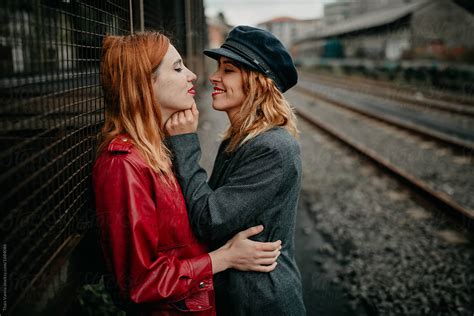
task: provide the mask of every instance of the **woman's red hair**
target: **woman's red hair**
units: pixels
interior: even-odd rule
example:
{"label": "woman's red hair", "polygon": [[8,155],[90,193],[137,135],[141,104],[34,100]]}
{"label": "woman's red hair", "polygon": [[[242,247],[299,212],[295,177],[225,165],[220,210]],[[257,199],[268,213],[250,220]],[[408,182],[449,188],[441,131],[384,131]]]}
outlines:
{"label": "woman's red hair", "polygon": [[161,33],[155,32],[145,32],[122,36],[106,36],[103,41],[103,49],[100,67],[100,77],[105,99],[106,110],[105,115],[105,122],[101,132],[98,152],[103,151],[117,135],[128,134],[151,168],[167,179],[171,172],[170,153],[163,141],[165,136],[160,108],[153,91],[153,82],[156,76],[156,71],[167,51],[170,44],[169,39]]}

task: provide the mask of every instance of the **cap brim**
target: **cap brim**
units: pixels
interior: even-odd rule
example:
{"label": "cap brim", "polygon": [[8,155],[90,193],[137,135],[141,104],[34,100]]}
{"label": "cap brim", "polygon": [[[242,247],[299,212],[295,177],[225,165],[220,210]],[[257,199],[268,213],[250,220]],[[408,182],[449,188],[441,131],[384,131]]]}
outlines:
{"label": "cap brim", "polygon": [[239,63],[253,70],[259,71],[259,69],[254,65],[250,62],[241,56],[236,53],[225,48],[219,48],[215,49],[207,49],[203,51],[204,54],[209,57],[213,59],[218,60],[222,57],[226,57]]}

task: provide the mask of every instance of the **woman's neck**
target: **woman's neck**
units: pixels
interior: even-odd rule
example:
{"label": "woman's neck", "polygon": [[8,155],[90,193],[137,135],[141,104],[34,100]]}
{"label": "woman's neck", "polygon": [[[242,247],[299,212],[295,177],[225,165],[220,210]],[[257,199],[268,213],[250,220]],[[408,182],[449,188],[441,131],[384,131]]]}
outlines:
{"label": "woman's neck", "polygon": [[238,115],[238,109],[230,109],[226,111],[226,113],[230,122],[230,124],[234,127],[236,126]]}
{"label": "woman's neck", "polygon": [[164,127],[168,119],[171,117],[172,113],[167,111],[163,109],[161,110],[162,118],[162,124],[161,128],[165,128]]}

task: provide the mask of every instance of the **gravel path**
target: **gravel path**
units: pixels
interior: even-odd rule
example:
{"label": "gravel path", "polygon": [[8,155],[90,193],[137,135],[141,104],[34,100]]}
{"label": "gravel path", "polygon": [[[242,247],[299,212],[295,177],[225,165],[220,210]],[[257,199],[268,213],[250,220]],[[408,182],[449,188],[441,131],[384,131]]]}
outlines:
{"label": "gravel path", "polygon": [[299,222],[299,228],[308,240],[322,238],[316,250],[305,255],[313,257],[315,270],[325,271],[331,285],[342,288],[349,298],[354,309],[364,307],[366,313],[374,315],[471,315],[474,311],[474,242],[471,235],[445,217],[442,213],[416,203],[413,197],[392,179],[384,175],[359,158],[354,158],[351,152],[323,136],[319,132],[300,121],[299,126],[302,132],[301,142],[304,166],[300,211],[314,222]]}
{"label": "gravel path", "polygon": [[415,175],[426,182],[434,189],[445,193],[465,207],[474,210],[474,159],[470,154],[463,155],[455,154],[449,149],[441,147],[436,143],[427,141],[402,130],[373,120],[348,110],[333,106],[325,102],[294,92],[288,92],[287,96],[289,100],[296,108],[301,107],[352,139],[370,148],[404,170]]}

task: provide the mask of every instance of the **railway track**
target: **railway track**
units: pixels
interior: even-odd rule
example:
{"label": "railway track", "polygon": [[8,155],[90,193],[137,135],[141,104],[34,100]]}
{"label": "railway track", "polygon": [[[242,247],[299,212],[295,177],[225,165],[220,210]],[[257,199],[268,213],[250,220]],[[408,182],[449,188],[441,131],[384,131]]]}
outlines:
{"label": "railway track", "polygon": [[[472,265],[473,253],[473,234],[444,212],[416,194],[402,183],[376,166],[370,161],[339,142],[331,136],[300,117],[301,144],[303,164],[303,177],[296,237],[297,260],[302,274],[306,306],[316,314],[365,316],[370,315],[472,315],[472,291],[474,282]],[[345,311],[333,287],[341,288],[345,298],[350,300],[351,311]],[[304,258],[312,257],[312,263]]]}
{"label": "railway track", "polygon": [[397,101],[409,105],[423,108],[431,110],[436,110],[449,113],[462,115],[472,117],[474,117],[474,106],[458,104],[424,97],[424,95],[419,92],[410,92],[400,88],[391,87],[391,88],[350,80],[346,80],[329,76],[319,76],[311,75],[306,78],[311,78],[318,81],[318,82],[354,91]]}
{"label": "railway track", "polygon": [[[329,135],[371,161],[386,172],[397,178],[401,182],[433,204],[453,216],[462,221],[463,225],[471,230],[474,228],[474,211],[471,209],[469,201],[462,203],[455,197],[439,189],[444,184],[442,179],[437,187],[425,179],[397,163],[396,159],[388,158],[378,152],[377,148],[372,146],[367,145],[362,142],[355,139],[349,134],[334,126],[333,123],[341,120],[335,119],[332,123],[325,119],[321,113],[314,113],[314,106],[297,106],[296,110],[299,117],[320,130]],[[346,110],[357,113],[351,115],[362,115],[370,121],[376,120],[384,122],[382,125],[388,124],[395,125],[399,128],[408,130],[424,137],[434,139],[439,143],[449,146],[454,149],[472,153],[474,148],[471,144],[465,144],[457,141],[453,142],[449,139],[445,137],[434,136],[430,133],[418,129],[414,131],[403,124],[395,124],[377,117],[369,115],[345,106],[340,102],[336,102],[327,97],[322,97],[309,91],[305,88],[297,87],[296,92],[310,98],[319,103],[325,102],[331,106],[336,105]],[[454,183],[457,179],[451,179]]]}
{"label": "railway track", "polygon": [[375,112],[366,108],[360,107],[332,96],[328,94],[313,90],[307,87],[312,84],[306,82],[306,86],[299,85],[294,89],[301,93],[309,96],[332,104],[349,110],[368,117],[374,119],[399,127],[421,136],[433,139],[460,152],[474,152],[474,141],[463,139],[465,135],[458,135],[454,136],[447,133],[438,131],[434,128],[430,128],[423,124],[417,124],[417,122],[409,121],[399,118],[394,115],[387,115],[381,112],[382,111]]}
{"label": "railway track", "polygon": [[[364,88],[369,88],[369,93],[375,93],[381,90],[387,95],[389,96],[393,95],[402,97],[401,100],[405,100],[412,101],[416,99],[414,103],[420,103],[423,105],[443,105],[449,107],[458,107],[466,109],[472,109],[474,106],[474,96],[465,96],[461,98],[450,93],[440,91],[423,89],[424,88],[414,87],[407,84],[400,84],[367,78],[362,77],[355,75],[334,75],[321,73],[317,73],[305,71],[300,71],[301,76],[321,80],[325,80],[336,84],[341,83],[347,85],[356,86]],[[377,90],[372,89],[376,86]]]}

